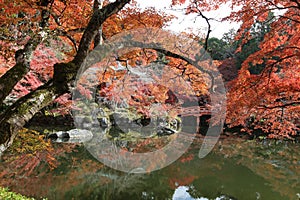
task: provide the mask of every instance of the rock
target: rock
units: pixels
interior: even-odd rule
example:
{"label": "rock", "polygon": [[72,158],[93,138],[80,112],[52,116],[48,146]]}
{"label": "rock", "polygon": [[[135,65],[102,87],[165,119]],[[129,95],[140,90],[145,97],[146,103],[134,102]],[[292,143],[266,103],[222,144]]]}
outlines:
{"label": "rock", "polygon": [[52,133],[47,136],[47,138],[52,139],[50,140],[55,140],[59,138],[64,139],[69,139],[69,134],[65,132],[61,131],[60,131],[56,133]]}
{"label": "rock", "polygon": [[166,127],[164,127],[160,128],[157,132],[157,135],[160,136],[164,136],[171,135],[175,133],[175,131],[171,129]]}
{"label": "rock", "polygon": [[83,129],[87,129],[92,127],[93,122],[92,117],[84,115],[79,115],[81,116],[76,116],[74,120],[75,122],[76,127],[82,128]]}
{"label": "rock", "polygon": [[98,122],[99,122],[101,127],[106,128],[108,127],[110,123],[109,122],[107,118],[97,118]]}
{"label": "rock", "polygon": [[89,130],[79,129],[71,129],[73,130],[65,131],[59,131],[55,133],[52,133],[47,136],[47,138],[51,139],[52,141],[59,142],[79,143],[85,142],[90,140],[93,138],[93,134]]}
{"label": "rock", "polygon": [[140,118],[133,121],[133,123],[135,123],[139,125],[140,126],[144,126],[142,127],[147,126],[151,123],[151,118]]}

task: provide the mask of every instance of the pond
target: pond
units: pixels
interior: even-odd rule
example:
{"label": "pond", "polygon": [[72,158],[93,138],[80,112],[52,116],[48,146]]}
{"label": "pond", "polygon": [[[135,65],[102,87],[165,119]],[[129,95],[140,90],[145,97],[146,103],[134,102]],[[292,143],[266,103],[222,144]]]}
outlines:
{"label": "pond", "polygon": [[[185,154],[167,167],[145,174],[127,173],[118,171],[107,167],[95,159],[83,145],[66,144],[58,143],[54,145],[56,149],[64,151],[68,148],[68,152],[58,158],[59,164],[55,169],[51,170],[43,165],[35,168],[35,172],[29,175],[23,174],[19,175],[15,174],[1,178],[0,185],[8,187],[13,191],[37,198],[45,197],[51,199],[141,199],[206,200],[251,200],[256,199],[289,200],[298,200],[300,195],[300,147],[297,143],[274,141],[247,141],[236,138],[230,138],[220,139],[211,153],[201,160],[198,156],[199,149],[202,138],[197,138]],[[5,161],[1,161],[0,172],[7,167]]]}

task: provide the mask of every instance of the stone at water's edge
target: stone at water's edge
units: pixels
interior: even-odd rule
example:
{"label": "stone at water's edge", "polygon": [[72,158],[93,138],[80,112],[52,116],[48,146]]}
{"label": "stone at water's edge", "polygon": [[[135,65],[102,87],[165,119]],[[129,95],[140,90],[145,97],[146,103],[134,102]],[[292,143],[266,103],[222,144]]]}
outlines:
{"label": "stone at water's edge", "polygon": [[56,142],[62,142],[77,143],[81,143],[86,142],[92,139],[93,137],[93,135],[91,131],[82,129],[71,129],[73,130],[65,131],[60,131],[53,133],[50,134],[46,137]]}
{"label": "stone at water's edge", "polygon": [[175,133],[175,131],[171,129],[166,127],[162,127],[161,129],[157,131],[157,134],[158,136],[171,135]]}
{"label": "stone at water's edge", "polygon": [[93,102],[83,103],[82,102],[77,105],[78,109],[73,111],[73,118],[76,129],[68,131],[60,131],[47,136],[56,142],[86,142],[93,138],[93,134],[98,134],[97,131],[105,130],[102,134],[108,137],[108,139],[121,140],[129,140],[144,139],[159,136],[168,136],[180,132],[182,123],[180,117],[172,118],[168,116],[155,117],[151,119],[139,114],[133,112],[128,108],[116,108],[112,105],[102,102],[98,103]]}
{"label": "stone at water's edge", "polygon": [[[181,124],[179,119],[168,120],[163,118],[158,119],[151,121],[152,120],[147,121],[149,124],[140,120],[140,119],[132,121],[126,118],[118,118],[118,121],[122,121],[125,125],[120,127],[116,124],[112,122],[113,126],[106,127],[98,123],[96,127],[99,127],[107,132],[111,138],[118,138],[121,140],[133,140],[145,138],[150,138],[156,136],[168,136],[180,132],[180,128]],[[67,131],[60,131],[50,134],[46,137],[55,142],[82,143],[90,141],[93,137],[92,131],[84,129],[85,127],[74,129]],[[112,130],[112,127],[114,127],[117,132],[115,135],[115,131],[106,131],[108,130]],[[93,123],[89,122],[90,127],[93,127]]]}

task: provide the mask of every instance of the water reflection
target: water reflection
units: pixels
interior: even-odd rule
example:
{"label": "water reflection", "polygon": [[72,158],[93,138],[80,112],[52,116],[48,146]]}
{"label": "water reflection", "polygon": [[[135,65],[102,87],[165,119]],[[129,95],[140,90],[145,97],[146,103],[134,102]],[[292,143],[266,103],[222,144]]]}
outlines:
{"label": "water reflection", "polygon": [[[193,198],[189,193],[189,191],[194,189],[193,186],[178,186],[180,187],[176,188],[172,197],[172,200],[210,200],[210,199],[202,197],[198,198]],[[220,195],[222,196],[216,198],[215,200],[235,200],[235,199],[224,195]]]}
{"label": "water reflection", "polygon": [[[247,168],[237,164],[233,160],[225,159],[215,154],[213,154],[202,160],[196,158],[186,162],[184,158],[161,170],[147,174],[130,174],[122,173],[108,169],[103,169],[93,174],[84,174],[86,175],[80,184],[56,198],[67,199],[75,198],[86,199],[178,199],[243,199],[247,200],[260,199],[287,199],[272,189],[271,183],[257,175]],[[184,155],[189,156],[194,154]]]}
{"label": "water reflection", "polygon": [[[12,180],[11,176],[0,180],[1,186],[7,186],[14,191],[30,196],[39,197],[43,196],[49,199],[102,199],[107,200],[111,199],[115,200],[122,199],[158,199],[191,200],[195,199],[200,200],[242,200],[265,199],[280,200],[297,199],[300,190],[299,181],[299,144],[289,145],[287,150],[285,145],[264,149],[260,146],[253,147],[247,142],[241,143],[232,141],[225,144],[221,140],[212,153],[203,159],[198,158],[199,145],[196,144],[186,153],[175,162],[163,169],[146,174],[126,173],[114,170],[103,165],[93,158],[83,146],[76,147],[73,152],[59,159],[60,165],[53,171],[46,171],[42,168],[38,169],[37,173],[31,176],[17,176],[15,173],[13,181],[9,182],[8,180]],[[257,151],[265,157],[260,158],[257,153],[255,158],[250,156]],[[285,150],[286,155],[282,153],[278,157],[278,152]],[[275,157],[269,149],[273,149]],[[56,148],[61,148],[59,143]],[[276,167],[272,161],[276,161]],[[2,167],[8,167],[3,163]],[[234,154],[238,156],[231,156]]]}

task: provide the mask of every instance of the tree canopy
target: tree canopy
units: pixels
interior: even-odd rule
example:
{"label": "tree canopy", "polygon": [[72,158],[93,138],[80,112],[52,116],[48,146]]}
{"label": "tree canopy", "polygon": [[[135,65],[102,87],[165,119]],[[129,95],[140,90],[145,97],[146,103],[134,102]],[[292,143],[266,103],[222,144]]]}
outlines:
{"label": "tree canopy", "polygon": [[[137,7],[137,1],[123,0],[110,1],[92,0],[85,1],[65,0],[20,0],[14,1],[0,0],[0,47],[0,146],[0,152],[4,151],[12,142],[18,131],[39,111],[52,103],[55,99],[70,92],[70,88],[80,67],[92,49],[106,40],[119,33],[140,28],[151,27],[162,29],[174,17],[153,8],[142,10]],[[195,13],[206,21],[208,29],[204,38],[199,38],[190,33],[181,34],[198,41],[211,53],[213,58],[225,63],[228,58],[235,59],[240,58],[241,65],[237,78],[228,84],[228,102],[226,122],[230,127],[241,126],[249,133],[256,129],[265,131],[268,136],[274,138],[291,138],[299,133],[300,97],[300,14],[300,2],[296,0],[241,1],[237,0],[230,0],[205,1],[172,0],[172,5],[186,5],[184,11],[186,15]],[[160,61],[166,62],[176,70],[185,75],[186,80],[191,80],[193,88],[198,91],[197,95],[205,94],[209,88],[203,84],[203,73],[208,72],[203,69],[201,73],[191,67],[195,64],[173,52],[169,52],[153,49],[138,49],[122,57],[115,59],[112,63],[125,65],[129,63],[131,66]],[[223,4],[230,4],[233,10],[229,16],[223,19],[243,23],[232,39],[229,33],[222,40],[210,37],[211,27],[210,23],[212,19],[205,16],[205,12],[217,9]],[[153,91],[156,95],[156,102],[167,98],[167,90],[151,85]],[[59,101],[67,106],[67,99]],[[145,94],[135,97],[144,98]]]}

